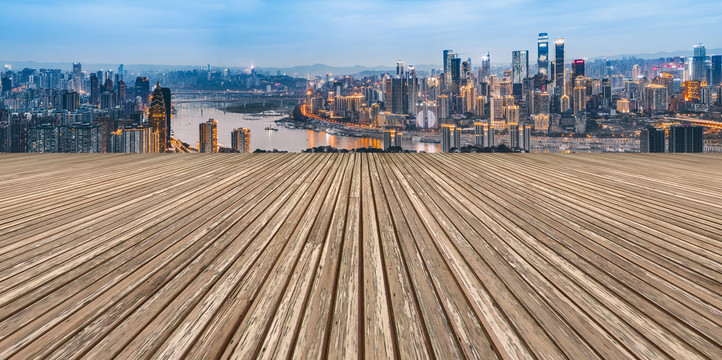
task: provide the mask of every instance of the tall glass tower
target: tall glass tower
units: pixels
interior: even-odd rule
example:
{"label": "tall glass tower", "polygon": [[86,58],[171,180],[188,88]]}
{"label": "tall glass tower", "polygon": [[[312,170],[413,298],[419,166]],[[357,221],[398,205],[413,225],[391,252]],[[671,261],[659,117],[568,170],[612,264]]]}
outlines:
{"label": "tall glass tower", "polygon": [[705,46],[701,44],[694,47],[694,55],[692,59],[692,68],[691,81],[705,81],[707,73],[707,59]]}
{"label": "tall glass tower", "polygon": [[548,54],[549,49],[548,48],[548,37],[547,33],[540,33],[538,39],[538,73],[543,75],[548,76],[549,61]]}
{"label": "tall glass tower", "polygon": [[555,42],[555,67],[554,71],[555,87],[559,89],[563,89],[565,80],[565,72],[564,49],[564,38],[558,38]]}
{"label": "tall glass tower", "polygon": [[443,55],[444,77],[446,87],[450,87],[452,82],[452,59],[455,58],[455,53],[451,50],[443,50]]}

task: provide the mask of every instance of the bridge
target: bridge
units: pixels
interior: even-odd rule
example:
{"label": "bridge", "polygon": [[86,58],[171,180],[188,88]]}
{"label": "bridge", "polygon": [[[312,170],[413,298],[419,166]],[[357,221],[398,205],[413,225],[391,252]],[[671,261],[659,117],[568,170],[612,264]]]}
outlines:
{"label": "bridge", "polygon": [[666,120],[671,120],[690,123],[696,125],[718,129],[722,129],[722,122],[717,121],[700,119],[688,117],[680,116],[675,117],[665,117]]}

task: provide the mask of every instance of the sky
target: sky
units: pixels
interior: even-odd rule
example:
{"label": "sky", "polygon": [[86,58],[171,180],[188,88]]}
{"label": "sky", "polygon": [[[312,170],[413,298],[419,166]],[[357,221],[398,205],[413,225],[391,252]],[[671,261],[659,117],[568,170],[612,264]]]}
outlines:
{"label": "sky", "polygon": [[239,0],[227,1],[205,0],[0,0],[0,59],[17,61],[189,65],[287,67],[320,63],[338,66],[392,66],[399,58],[409,64],[441,64],[442,49],[451,49],[478,65],[481,56],[490,51],[493,62],[509,63],[512,50],[529,50],[531,59],[536,58],[536,40],[539,32],[548,32],[551,44],[556,37],[565,37],[567,58],[580,58],[684,50],[702,42],[709,49],[722,47],[722,7],[719,0],[672,1],[662,0],[549,1],[515,0],[488,1],[484,0]]}

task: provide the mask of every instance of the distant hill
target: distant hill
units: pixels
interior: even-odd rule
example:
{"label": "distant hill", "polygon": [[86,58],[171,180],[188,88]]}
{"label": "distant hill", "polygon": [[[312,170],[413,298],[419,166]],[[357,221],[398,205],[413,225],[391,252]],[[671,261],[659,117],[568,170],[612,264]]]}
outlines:
{"label": "distant hill", "polygon": [[[654,59],[681,56],[693,56],[693,49],[688,50],[672,51],[664,52],[648,53],[626,54],[620,54],[612,56],[601,56],[595,58],[621,59],[626,57],[627,58]],[[722,54],[722,48],[716,48],[712,49],[705,49],[708,55],[718,54]]]}

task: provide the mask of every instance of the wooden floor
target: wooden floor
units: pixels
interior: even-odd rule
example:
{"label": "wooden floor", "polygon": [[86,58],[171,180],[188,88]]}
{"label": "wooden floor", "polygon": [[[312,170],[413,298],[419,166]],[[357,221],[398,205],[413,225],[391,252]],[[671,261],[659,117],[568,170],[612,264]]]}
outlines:
{"label": "wooden floor", "polygon": [[711,154],[666,155],[636,154],[559,155],[499,154],[359,154],[24,155],[0,154],[0,358],[43,358],[181,358],[202,359],[225,358],[508,359],[626,359],[722,359],[722,156]]}

